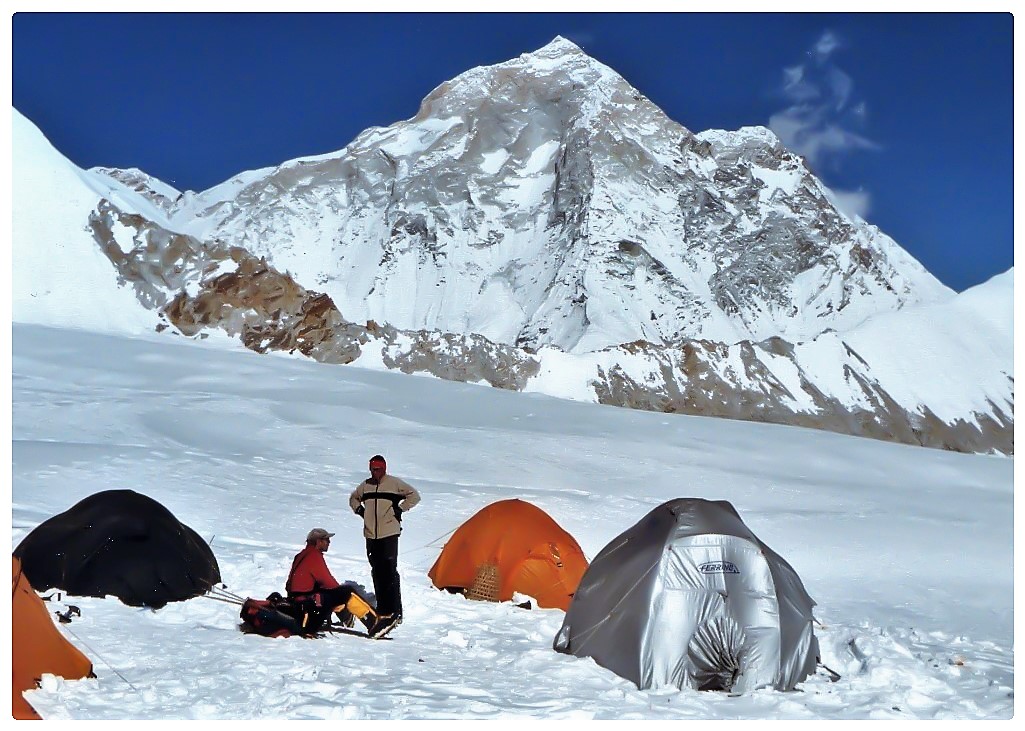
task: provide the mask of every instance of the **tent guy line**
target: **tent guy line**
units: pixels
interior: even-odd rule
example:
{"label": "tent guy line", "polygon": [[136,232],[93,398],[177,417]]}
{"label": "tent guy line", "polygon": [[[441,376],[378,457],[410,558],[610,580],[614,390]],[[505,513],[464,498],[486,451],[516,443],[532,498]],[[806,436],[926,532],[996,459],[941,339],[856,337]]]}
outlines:
{"label": "tent guy line", "polygon": [[140,692],[138,688],[125,678],[125,676],[112,665],[98,652],[81,638],[81,637],[68,627],[63,628],[80,643],[85,649],[89,651],[91,655],[100,659],[110,670],[136,693]]}

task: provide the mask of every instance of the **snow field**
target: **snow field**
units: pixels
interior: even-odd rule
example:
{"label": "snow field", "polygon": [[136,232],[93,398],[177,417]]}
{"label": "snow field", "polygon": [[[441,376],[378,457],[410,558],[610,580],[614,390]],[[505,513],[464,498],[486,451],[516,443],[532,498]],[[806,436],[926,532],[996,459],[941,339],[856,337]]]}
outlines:
{"label": "snow field", "polygon": [[[14,329],[12,548],[37,524],[101,489],[130,488],[154,497],[211,543],[229,591],[258,598],[281,588],[292,556],[314,525],[337,532],[327,559],[335,575],[371,586],[359,524],[345,504],[371,453],[385,453],[392,471],[417,486],[425,500],[405,518],[400,557],[406,620],[386,641],[340,636],[272,640],[238,632],[238,608],[201,597],[156,611],[127,607],[114,599],[68,598],[83,614],[62,629],[94,662],[98,679],[67,682],[50,677],[28,699],[48,719],[471,719],[929,719],[1010,718],[1013,712],[1012,460],[941,452],[786,427],[647,413],[245,352],[227,342],[194,343],[155,337],[133,339],[17,324]],[[482,506],[515,496],[539,505],[576,538],[589,558],[661,501],[688,496],[730,500],[754,532],[795,567],[815,600],[823,662],[843,676],[837,683],[817,674],[793,694],[765,690],[738,697],[692,691],[642,691],[591,661],[555,653],[550,647],[563,612],[475,602],[433,589],[426,575],[448,535]]]}

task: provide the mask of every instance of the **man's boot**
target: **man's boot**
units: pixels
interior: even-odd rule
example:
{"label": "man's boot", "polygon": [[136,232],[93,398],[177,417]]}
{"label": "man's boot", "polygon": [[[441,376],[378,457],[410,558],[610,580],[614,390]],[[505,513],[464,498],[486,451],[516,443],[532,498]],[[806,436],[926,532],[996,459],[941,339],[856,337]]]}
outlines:
{"label": "man's boot", "polygon": [[383,638],[397,626],[398,622],[397,616],[393,615],[379,615],[373,625],[368,627],[368,633],[372,638],[377,639]]}

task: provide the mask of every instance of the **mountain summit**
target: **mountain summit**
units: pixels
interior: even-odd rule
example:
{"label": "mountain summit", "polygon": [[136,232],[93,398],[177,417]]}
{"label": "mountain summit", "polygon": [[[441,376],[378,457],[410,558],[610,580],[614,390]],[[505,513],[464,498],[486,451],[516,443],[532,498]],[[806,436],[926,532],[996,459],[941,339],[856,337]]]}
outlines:
{"label": "mountain summit", "polygon": [[[1010,274],[956,296],[879,229],[836,208],[830,191],[765,127],[692,132],[676,122],[614,72],[562,37],[506,63],[472,69],[432,90],[412,119],[365,131],[344,149],[238,175],[204,192],[179,192],[139,170],[76,169],[15,111],[15,321],[95,328],[149,329],[200,338],[221,330],[255,351],[285,350],[329,363],[350,363],[642,409],[791,424],[963,451],[1013,453],[1013,288]],[[89,279],[88,297],[79,293],[82,272]],[[109,261],[110,294],[101,285]]]}
{"label": "mountain summit", "polygon": [[210,195],[183,198],[171,225],[196,236],[242,247],[327,292],[348,320],[386,322],[400,328],[479,334],[497,342],[533,349],[548,346],[579,353],[640,340],[667,346],[693,337],[728,342],[777,336],[790,340],[810,339],[827,330],[850,328],[875,313],[953,294],[878,229],[843,215],[830,201],[829,191],[764,127],[695,135],[671,119],[617,74],[561,37],[541,49],[501,64],[473,69],[431,91],[413,119],[365,132],[340,152],[292,161]]}

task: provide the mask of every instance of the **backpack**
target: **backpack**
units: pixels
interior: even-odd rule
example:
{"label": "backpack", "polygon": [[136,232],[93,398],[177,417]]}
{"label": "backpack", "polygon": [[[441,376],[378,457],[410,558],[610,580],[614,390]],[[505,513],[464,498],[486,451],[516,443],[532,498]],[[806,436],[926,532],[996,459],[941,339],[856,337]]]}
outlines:
{"label": "backpack", "polygon": [[248,598],[244,601],[240,613],[242,631],[270,637],[288,637],[294,635],[308,637],[316,634],[324,623],[325,614],[311,602],[304,601],[300,602],[283,597],[275,591],[263,600]]}

